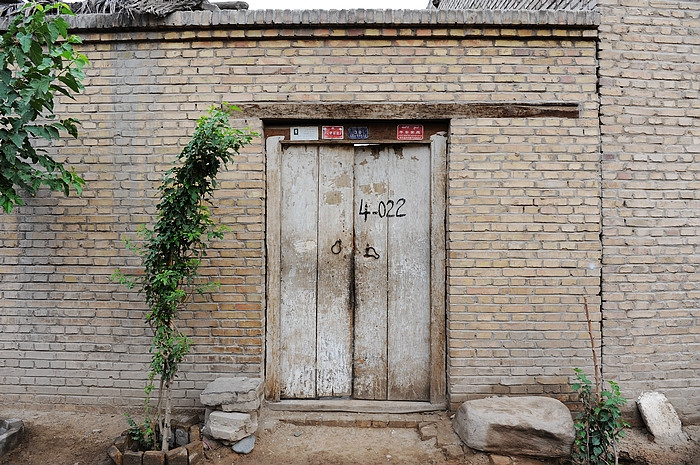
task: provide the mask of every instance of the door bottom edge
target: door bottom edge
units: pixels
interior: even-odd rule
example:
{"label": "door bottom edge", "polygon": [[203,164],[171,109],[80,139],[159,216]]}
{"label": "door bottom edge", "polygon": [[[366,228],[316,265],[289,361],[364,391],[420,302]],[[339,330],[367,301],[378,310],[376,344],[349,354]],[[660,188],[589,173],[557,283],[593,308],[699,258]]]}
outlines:
{"label": "door bottom edge", "polygon": [[329,400],[325,399],[317,400],[298,400],[284,399],[279,401],[265,401],[264,407],[274,411],[321,412],[360,413],[371,414],[400,414],[425,413],[446,411],[448,407],[447,402],[432,403],[427,401],[412,401],[360,400],[349,399]]}

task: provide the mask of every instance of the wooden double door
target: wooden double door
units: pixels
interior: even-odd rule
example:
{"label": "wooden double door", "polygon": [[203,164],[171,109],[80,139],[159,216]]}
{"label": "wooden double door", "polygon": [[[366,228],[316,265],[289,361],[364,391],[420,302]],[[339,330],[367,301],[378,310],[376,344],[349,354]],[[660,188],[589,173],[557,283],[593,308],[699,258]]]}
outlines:
{"label": "wooden double door", "polygon": [[443,213],[434,211],[433,163],[430,144],[400,145],[287,145],[279,153],[279,317],[278,365],[279,397],[289,399],[332,398],[427,401],[431,400],[431,375],[437,375],[431,359],[437,356],[431,334],[435,332],[435,299],[444,298],[444,292],[434,293],[435,246],[444,247],[444,243],[432,244],[433,239],[444,236],[444,232],[433,231],[436,218],[444,218]]}

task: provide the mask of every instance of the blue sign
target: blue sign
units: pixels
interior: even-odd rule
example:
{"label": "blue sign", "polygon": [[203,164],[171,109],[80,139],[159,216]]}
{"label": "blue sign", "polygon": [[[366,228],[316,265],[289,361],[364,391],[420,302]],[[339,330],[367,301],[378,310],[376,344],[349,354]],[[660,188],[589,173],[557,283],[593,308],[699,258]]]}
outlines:
{"label": "blue sign", "polygon": [[349,139],[356,140],[364,140],[369,139],[369,131],[368,127],[348,127],[348,135]]}

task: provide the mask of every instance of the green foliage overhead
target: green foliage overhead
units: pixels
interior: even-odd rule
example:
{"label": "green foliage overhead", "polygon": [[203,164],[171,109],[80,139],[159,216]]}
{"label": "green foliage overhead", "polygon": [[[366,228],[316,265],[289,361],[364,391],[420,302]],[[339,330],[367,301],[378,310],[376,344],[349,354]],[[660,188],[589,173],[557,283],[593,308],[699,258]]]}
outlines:
{"label": "green foliage overhead", "polygon": [[72,169],[68,169],[48,155],[45,150],[34,148],[32,141],[35,137],[51,141],[59,139],[63,131],[76,138],[78,120],[71,118],[58,119],[54,111],[54,101],[58,94],[70,97],[84,89],[82,82],[84,77],[83,68],[88,62],[87,58],[74,49],[74,45],[82,42],[78,36],[68,34],[68,23],[61,15],[72,15],[70,8],[64,2],[45,6],[32,1],[23,5],[13,17],[6,31],[0,38],[0,61],[2,65],[0,72],[0,206],[7,213],[23,202],[16,189],[21,188],[34,196],[41,186],[46,186],[55,191],[62,191],[67,196],[71,188],[81,193],[84,182]]}
{"label": "green foliage overhead", "polygon": [[[202,259],[206,254],[207,242],[217,238],[222,238],[226,228],[215,224],[211,217],[208,205],[216,185],[216,176],[255,135],[230,127],[229,114],[236,107],[214,108],[199,120],[191,140],[179,156],[176,166],[168,171],[159,190],[161,199],[157,206],[157,221],[152,229],[144,228],[139,229],[144,238],[144,246],[135,250],[141,257],[145,275],[138,279],[126,276],[117,270],[113,277],[130,287],[138,286],[145,295],[149,310],[145,318],[155,333],[150,350],[152,356],[146,393],[147,415],[142,427],[131,422],[132,437],[150,448],[155,448],[157,431],[153,427],[162,417],[158,411],[155,421],[148,417],[151,392],[154,388],[153,381],[157,375],[160,379],[159,395],[162,399],[164,389],[169,390],[181,362],[189,351],[190,345],[188,338],[177,329],[176,319],[191,290],[203,291],[208,285],[196,285],[197,271]],[[159,431],[167,431],[167,424],[160,424]]]}
{"label": "green foliage overhead", "polygon": [[585,375],[581,369],[575,368],[578,383],[573,384],[573,390],[578,393],[578,397],[583,407],[582,411],[577,414],[574,424],[575,430],[575,439],[572,454],[573,463],[584,465],[609,465],[618,464],[617,439],[625,436],[624,428],[629,427],[628,423],[621,418],[621,407],[626,403],[626,399],[620,395],[619,385],[612,381],[608,381],[611,390],[603,389],[599,396],[594,389],[593,384]]}

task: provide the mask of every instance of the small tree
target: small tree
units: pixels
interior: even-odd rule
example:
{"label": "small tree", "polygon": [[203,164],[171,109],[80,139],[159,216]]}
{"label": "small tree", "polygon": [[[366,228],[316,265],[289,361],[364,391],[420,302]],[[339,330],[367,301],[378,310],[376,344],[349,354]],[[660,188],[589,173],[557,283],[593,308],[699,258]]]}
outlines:
{"label": "small tree", "polygon": [[618,465],[618,459],[617,440],[625,436],[624,428],[631,426],[622,419],[621,409],[627,401],[621,394],[618,384],[612,381],[607,381],[610,386],[610,390],[601,387],[601,372],[596,353],[595,348],[591,317],[586,297],[584,297],[584,306],[588,327],[588,331],[593,357],[595,384],[587,378],[581,369],[573,368],[576,374],[577,382],[573,384],[572,388],[577,394],[583,410],[576,415],[574,423],[575,431],[575,439],[572,449],[572,455],[573,463],[577,465]]}
{"label": "small tree", "polygon": [[578,398],[584,408],[576,416],[574,424],[575,428],[575,441],[573,446],[572,457],[575,464],[586,465],[618,465],[618,459],[617,440],[626,435],[624,429],[630,425],[622,419],[621,408],[626,403],[626,399],[621,396],[618,384],[612,381],[608,381],[610,388],[599,391],[580,369],[575,368],[577,380],[572,389],[578,393]]}
{"label": "small tree", "polygon": [[73,15],[70,9],[65,3],[57,3],[47,6],[34,2],[30,2],[23,5],[12,18],[5,33],[0,37],[0,61],[2,65],[0,72],[0,205],[6,213],[10,213],[15,205],[22,205],[23,201],[16,191],[16,187],[22,188],[34,196],[41,186],[48,186],[51,190],[64,192],[68,196],[71,188],[81,193],[84,182],[73,169],[67,169],[44,151],[33,146],[32,139],[38,137],[50,141],[60,139],[62,130],[77,138],[77,120],[73,118],[56,119],[54,103],[57,93],[71,98],[83,89],[83,68],[88,62],[87,58],[75,50],[73,46],[82,42],[78,36],[68,34],[68,24],[64,18],[56,15]]}
{"label": "small tree", "polygon": [[[141,279],[127,277],[118,270],[112,276],[130,287],[139,284],[150,308],[145,318],[155,334],[150,349],[152,356],[146,392],[146,419],[141,427],[127,416],[132,436],[148,448],[157,449],[157,428],[161,434],[161,450],[166,451],[169,443],[172,391],[172,383],[177,374],[178,366],[189,351],[190,345],[188,338],[177,329],[176,320],[180,309],[185,303],[192,290],[203,291],[208,285],[195,285],[198,267],[206,253],[207,242],[215,238],[222,238],[226,228],[214,224],[207,205],[216,186],[216,177],[221,168],[233,160],[233,156],[256,135],[232,128],[229,124],[228,114],[236,107],[227,107],[223,109],[211,109],[208,114],[199,119],[193,137],[177,159],[182,164],[169,170],[159,190],[161,199],[157,206],[157,217],[154,229],[140,228],[146,243],[137,251],[141,257],[145,273]],[[156,375],[159,379],[158,401],[154,420],[150,418],[150,398]]]}

